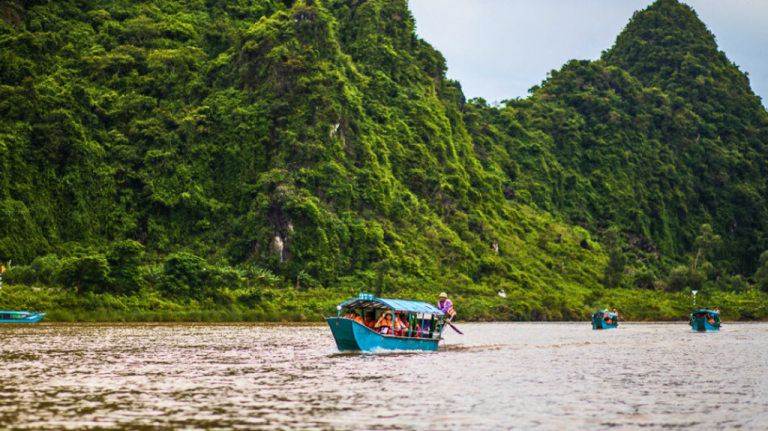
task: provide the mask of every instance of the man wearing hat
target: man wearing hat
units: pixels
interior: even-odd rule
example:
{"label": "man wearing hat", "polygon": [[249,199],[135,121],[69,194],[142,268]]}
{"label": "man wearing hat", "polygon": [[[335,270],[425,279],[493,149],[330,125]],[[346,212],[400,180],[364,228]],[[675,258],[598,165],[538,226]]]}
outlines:
{"label": "man wearing hat", "polygon": [[437,308],[442,312],[449,315],[451,319],[456,315],[456,313],[452,305],[452,301],[448,297],[447,293],[443,292],[439,296],[439,300],[437,304]]}

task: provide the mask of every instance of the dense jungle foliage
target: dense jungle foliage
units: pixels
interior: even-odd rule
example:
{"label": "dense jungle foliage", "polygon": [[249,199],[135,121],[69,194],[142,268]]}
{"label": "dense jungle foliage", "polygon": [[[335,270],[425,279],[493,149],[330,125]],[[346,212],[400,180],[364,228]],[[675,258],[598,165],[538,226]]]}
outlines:
{"label": "dense jungle foliage", "polygon": [[7,267],[0,308],[34,308],[54,312],[53,320],[313,320],[358,292],[434,301],[441,290],[450,292],[465,319],[580,320],[602,307],[617,307],[630,319],[677,319],[689,313],[691,288],[701,290],[700,299],[718,305],[728,319],[768,317],[767,222],[765,204],[768,115],[750,88],[747,77],[718,50],[713,37],[691,9],[675,0],[660,0],[635,17],[600,61],[572,61],[534,88],[530,97],[492,108],[481,99],[465,100],[460,84],[448,79],[442,54],[418,37],[406,0],[199,0],[195,1],[13,0],[0,4],[0,259]]}

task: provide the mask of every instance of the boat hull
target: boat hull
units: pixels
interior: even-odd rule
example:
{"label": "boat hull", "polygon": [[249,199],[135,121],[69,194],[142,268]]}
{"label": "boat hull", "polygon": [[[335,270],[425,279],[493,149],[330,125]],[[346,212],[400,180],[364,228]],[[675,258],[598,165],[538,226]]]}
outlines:
{"label": "boat hull", "polygon": [[0,319],[0,323],[35,323],[40,321],[47,313],[35,313],[37,314],[32,314],[25,317],[19,318],[7,318],[9,319],[4,318]]}
{"label": "boat hull", "polygon": [[720,325],[714,325],[708,322],[706,318],[702,317],[695,317],[691,323],[692,329],[697,332],[716,331],[720,331]]}
{"label": "boat hull", "polygon": [[618,325],[616,324],[610,324],[606,323],[604,319],[596,319],[592,321],[593,330],[594,329],[614,329],[618,327]]}
{"label": "boat hull", "polygon": [[378,349],[389,350],[412,350],[435,351],[437,350],[440,339],[425,339],[382,335],[350,319],[342,318],[327,318],[326,320],[332,332],[339,351],[369,351]]}

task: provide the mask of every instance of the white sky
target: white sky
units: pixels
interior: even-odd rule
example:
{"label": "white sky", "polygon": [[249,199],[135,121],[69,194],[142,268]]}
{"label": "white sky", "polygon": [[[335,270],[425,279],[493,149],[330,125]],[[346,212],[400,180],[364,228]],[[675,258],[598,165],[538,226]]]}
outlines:
{"label": "white sky", "polygon": [[[528,88],[540,84],[551,69],[560,69],[569,59],[598,59],[602,51],[610,48],[635,11],[651,5],[654,0],[408,0],[416,22],[418,35],[443,53],[447,61],[449,78],[460,81],[467,98],[482,97],[491,102],[528,96]],[[743,71],[748,71],[753,90],[758,95],[768,99],[768,0],[686,0],[717,38],[719,48]]]}

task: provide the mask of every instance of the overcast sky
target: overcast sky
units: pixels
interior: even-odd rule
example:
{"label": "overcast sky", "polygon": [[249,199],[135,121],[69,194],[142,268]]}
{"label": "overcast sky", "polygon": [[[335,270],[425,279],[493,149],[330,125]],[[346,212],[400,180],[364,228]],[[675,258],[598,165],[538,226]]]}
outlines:
{"label": "overcast sky", "polygon": [[[598,59],[602,51],[610,48],[635,11],[651,5],[654,0],[408,0],[416,22],[418,35],[442,52],[447,61],[449,78],[460,81],[467,97],[482,97],[491,102],[527,96],[529,88],[540,83],[552,69],[560,69],[569,59]],[[743,71],[748,71],[753,90],[758,95],[768,100],[768,0],[686,0],[716,37],[720,49]]]}

